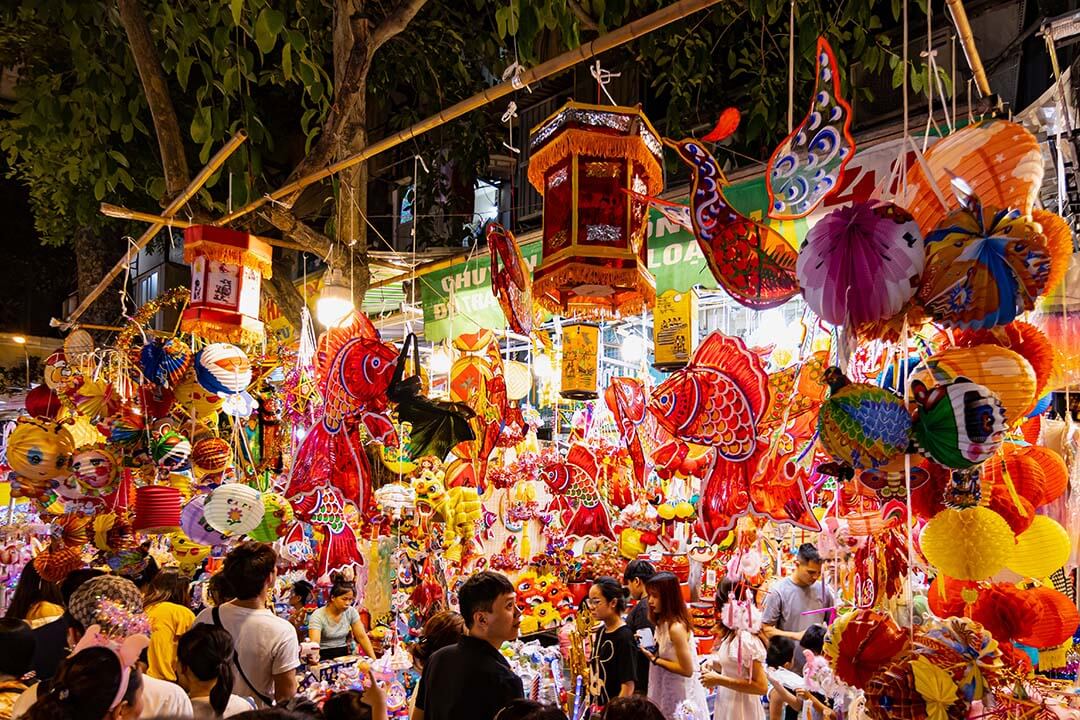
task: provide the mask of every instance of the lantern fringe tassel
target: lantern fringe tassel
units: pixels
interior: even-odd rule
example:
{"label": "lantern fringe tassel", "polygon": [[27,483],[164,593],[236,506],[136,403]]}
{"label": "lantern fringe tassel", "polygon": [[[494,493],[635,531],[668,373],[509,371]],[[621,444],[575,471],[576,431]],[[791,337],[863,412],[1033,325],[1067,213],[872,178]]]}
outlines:
{"label": "lantern fringe tassel", "polygon": [[214,242],[199,242],[189,244],[185,242],[184,253],[184,259],[186,263],[193,264],[196,257],[203,256],[215,262],[221,262],[258,270],[264,279],[272,279],[272,260],[249,250],[244,250]]}
{"label": "lantern fringe tassel", "polygon": [[[534,301],[550,312],[574,317],[587,314],[593,318],[613,319],[638,314],[655,305],[656,295],[653,277],[647,270],[635,268],[628,269],[604,268],[579,263],[566,266],[550,274],[534,280],[533,289]],[[606,285],[616,289],[612,297],[578,296],[571,295],[564,303],[557,299],[567,294],[561,288],[574,287],[581,285]],[[621,293],[631,295],[621,302],[617,301]]]}
{"label": "lantern fringe tassel", "polygon": [[656,156],[650,152],[636,135],[627,137],[603,135],[594,130],[580,130],[572,129],[564,132],[555,140],[536,151],[530,160],[528,176],[531,183],[541,194],[545,187],[544,177],[548,170],[572,155],[629,160],[644,168],[648,194],[658,194],[663,188],[663,173]]}
{"label": "lantern fringe tassel", "polygon": [[263,341],[265,334],[259,330],[246,327],[230,326],[224,326],[218,321],[203,320],[188,317],[183,320],[182,330],[218,342],[230,343],[242,346],[257,345]]}

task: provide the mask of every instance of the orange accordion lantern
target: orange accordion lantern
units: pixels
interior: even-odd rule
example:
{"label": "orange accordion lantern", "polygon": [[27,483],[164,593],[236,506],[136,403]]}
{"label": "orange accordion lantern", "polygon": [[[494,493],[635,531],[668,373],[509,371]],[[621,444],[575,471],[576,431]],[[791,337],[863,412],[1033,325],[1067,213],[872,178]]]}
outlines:
{"label": "orange accordion lantern", "polygon": [[608,320],[642,312],[655,304],[655,279],[648,270],[646,246],[648,203],[644,196],[658,194],[663,188],[661,138],[638,107],[596,106],[571,102],[532,130],[530,137],[531,156],[528,174],[530,182],[544,196],[542,260],[533,277],[533,300],[552,313],[587,320]]}
{"label": "orange accordion lantern", "polygon": [[260,343],[264,336],[264,325],[258,318],[260,304],[261,280],[272,276],[272,248],[265,242],[243,232],[212,226],[196,225],[185,229],[184,259],[192,268],[191,300],[182,317],[181,331],[194,333],[210,341],[243,344]]}

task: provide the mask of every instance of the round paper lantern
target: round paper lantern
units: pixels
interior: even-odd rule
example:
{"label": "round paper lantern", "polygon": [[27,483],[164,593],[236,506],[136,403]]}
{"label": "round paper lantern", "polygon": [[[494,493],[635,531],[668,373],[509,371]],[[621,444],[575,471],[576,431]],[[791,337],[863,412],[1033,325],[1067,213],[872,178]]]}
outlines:
{"label": "round paper lantern", "polygon": [[116,491],[121,475],[121,465],[116,453],[109,447],[104,444],[78,448],[72,459],[72,474],[83,496],[94,498],[104,497]]}
{"label": "round paper lantern", "polygon": [[178,338],[170,338],[164,341],[153,340],[144,345],[140,353],[139,361],[144,375],[154,384],[172,387],[179,384],[191,366],[193,356],[190,347]]}
{"label": "round paper lantern", "polygon": [[871,469],[884,466],[907,450],[911,427],[911,418],[900,397],[873,385],[858,383],[853,385],[835,368],[830,368],[824,377],[833,391],[819,410],[818,428],[822,444],[829,454],[857,469]]}
{"label": "round paper lantern", "polygon": [[1047,249],[1050,256],[1050,268],[1044,292],[1051,293],[1058,289],[1068,270],[1073,252],[1073,236],[1072,229],[1064,218],[1057,214],[1041,208],[1033,208],[1031,212],[1032,219],[1040,225],[1047,244]]}
{"label": "round paper lantern", "polygon": [[1035,506],[1025,497],[1010,492],[1004,483],[998,483],[993,485],[989,494],[990,500],[986,507],[1002,516],[1006,521],[1015,535],[1021,534],[1030,527],[1035,518]]}
{"label": "round paper lantern", "polygon": [[926,559],[935,567],[948,576],[964,580],[981,580],[991,577],[1005,567],[1011,556],[1014,542],[1012,530],[1003,518],[987,508],[977,506],[958,510],[950,508],[942,511],[927,523],[920,536],[920,545]]}
{"label": "round paper lantern", "polygon": [[1009,493],[1009,484],[1014,492],[1036,507],[1042,504],[1045,493],[1046,473],[1040,462],[1040,454],[1028,452],[1027,448],[1006,443],[1003,447],[1001,453],[987,462],[982,469],[982,480],[985,487],[992,488],[994,492]]}
{"label": "round paper lantern", "polygon": [[185,535],[193,542],[200,545],[212,546],[224,544],[226,536],[210,526],[205,517],[205,505],[208,499],[208,495],[198,495],[183,507],[181,514],[180,526]]}
{"label": "round paper lantern", "polygon": [[507,398],[514,401],[521,400],[527,397],[532,385],[532,376],[528,365],[522,362],[514,361],[505,361],[504,370]]}
{"label": "round paper lantern", "polygon": [[191,443],[186,437],[172,430],[167,430],[154,439],[150,445],[151,456],[160,468],[171,471],[182,469],[187,466],[192,450]]}
{"label": "round paper lantern", "polygon": [[176,472],[168,474],[168,484],[172,487],[176,488],[180,493],[184,503],[190,500],[194,493],[191,476],[184,472]]}
{"label": "round paper lantern", "polygon": [[277,493],[263,493],[264,514],[258,525],[252,530],[247,533],[249,538],[260,542],[275,542],[283,537],[287,528],[294,520],[294,513],[290,504],[285,497]]}
{"label": "round paper lantern", "polygon": [[34,568],[45,582],[61,583],[71,572],[83,566],[81,555],[77,549],[69,547],[60,547],[54,550],[43,550],[33,560]]}
{"label": "round paper lantern", "polygon": [[1040,515],[1035,517],[1029,528],[1018,536],[1011,556],[1005,566],[1023,577],[1042,578],[1049,576],[1067,562],[1071,551],[1071,543],[1067,532],[1060,524],[1048,517]]}
{"label": "round paper lantern", "polygon": [[926,236],[926,266],[917,297],[932,319],[951,327],[987,328],[1012,322],[1022,313],[1033,309],[1035,299],[1045,288],[1049,272],[1049,254],[1038,224],[1019,212],[980,206],[977,199],[971,199],[968,206],[949,215],[938,228]]}
{"label": "round paper lantern", "polygon": [[135,495],[135,518],[133,524],[133,530],[151,534],[167,534],[179,530],[181,513],[182,499],[181,493],[176,487],[156,485],[137,488]]}
{"label": "round paper lantern", "polygon": [[1030,323],[1015,321],[1006,325],[986,330],[961,330],[954,334],[955,344],[960,347],[975,347],[981,345],[997,345],[1013,351],[1029,362],[1035,374],[1035,397],[1042,396],[1050,383],[1054,370],[1055,361],[1053,348],[1043,332]]}
{"label": "round paper lantern", "polygon": [[62,408],[59,398],[54,391],[46,385],[39,385],[28,392],[25,399],[25,407],[31,417],[41,417],[49,419],[56,419]]}
{"label": "round paper lantern", "polygon": [[245,390],[252,380],[252,367],[247,355],[238,347],[225,343],[212,343],[196,354],[194,362],[197,382],[207,391],[221,395],[235,394]]}
{"label": "round paper lantern", "polygon": [[217,473],[225,469],[232,457],[232,449],[228,442],[220,438],[211,437],[198,440],[192,448],[191,457],[192,464],[197,474]]}
{"label": "round paper lantern", "polygon": [[970,581],[958,580],[939,573],[931,582],[927,592],[927,599],[929,607],[935,616],[942,618],[965,615],[966,607],[977,597],[977,583]]}
{"label": "round paper lantern", "polygon": [[1030,445],[1016,449],[1016,453],[1037,463],[1042,471],[1043,479],[1042,494],[1040,498],[1030,498],[1033,504],[1037,507],[1047,504],[1056,500],[1064,494],[1068,488],[1069,483],[1067,467],[1061,455],[1050,448],[1042,446]]}
{"label": "round paper lantern", "polygon": [[[930,717],[925,701],[918,691],[910,656],[903,656],[888,663],[868,679],[864,687],[865,693],[865,709],[869,717],[875,720],[920,720]],[[958,720],[953,712],[943,716],[948,720]],[[950,709],[956,705],[954,702]]]}
{"label": "round paper lantern", "polygon": [[84,360],[86,356],[94,352],[95,346],[94,340],[90,333],[81,329],[76,329],[68,335],[64,342],[64,353],[66,358],[69,363],[78,364]]}
{"label": "round paper lantern", "polygon": [[971,609],[971,618],[979,623],[999,641],[1004,642],[1029,633],[1036,618],[1030,610],[1026,591],[1007,583],[997,583],[978,591],[978,597]]}
{"label": "round paper lantern", "polygon": [[994,455],[1005,438],[1006,430],[1004,410],[999,400],[984,386],[962,379],[958,379],[928,390],[920,381],[913,381],[912,388],[918,408],[913,427],[913,435],[920,452],[940,464],[953,469],[966,469],[983,462]]}
{"label": "round paper lantern", "polygon": [[197,382],[194,371],[188,373],[174,389],[176,403],[199,420],[214,418],[221,407],[223,398],[205,389]]}
{"label": "round paper lantern", "polygon": [[1047,587],[1035,587],[1025,591],[1028,607],[1031,609],[1034,619],[1027,633],[1016,638],[1023,644],[1038,648],[1048,648],[1060,645],[1072,637],[1080,623],[1080,613],[1070,598],[1053,588]]}
{"label": "round paper lantern", "polygon": [[[1037,138],[1020,124],[1000,119],[991,119],[967,126],[943,138],[930,147],[924,158],[931,172],[928,177],[919,162],[909,169],[905,193],[899,203],[913,214],[923,232],[927,233],[939,225],[947,213],[959,206],[948,190],[953,176],[962,178],[985,203],[999,207],[1014,207],[1025,213],[1031,212],[1043,177],[1043,156]],[[950,207],[943,208],[931,184],[931,179],[946,198]]]}
{"label": "round paper lantern", "polygon": [[451,402],[475,402],[477,392],[487,384],[494,376],[488,363],[480,356],[468,355],[458,359],[453,363],[449,375],[449,391]]}
{"label": "round paper lantern", "polygon": [[7,463],[15,473],[29,481],[35,486],[44,489],[50,480],[60,477],[68,473],[74,448],[74,441],[64,425],[45,418],[24,418],[19,419],[15,428],[8,437],[6,451]]}
{"label": "round paper lantern", "polygon": [[836,325],[853,326],[890,317],[899,312],[913,295],[924,266],[925,251],[921,232],[910,214],[893,203],[873,201],[858,203],[831,211],[808,231],[798,255],[796,273],[804,296],[811,309],[827,322]]}
{"label": "round paper lantern", "polygon": [[205,504],[205,518],[210,527],[224,534],[246,534],[258,527],[263,518],[265,511],[261,493],[256,489],[241,483],[231,483],[219,487],[210,493]]}
{"label": "round paper lantern", "polygon": [[979,345],[975,347],[956,347],[943,350],[930,357],[912,373],[912,380],[921,382],[929,388],[961,378],[984,386],[999,399],[1004,409],[1005,420],[1009,424],[1022,417],[1035,402],[1036,378],[1031,364],[1016,352],[996,345]]}

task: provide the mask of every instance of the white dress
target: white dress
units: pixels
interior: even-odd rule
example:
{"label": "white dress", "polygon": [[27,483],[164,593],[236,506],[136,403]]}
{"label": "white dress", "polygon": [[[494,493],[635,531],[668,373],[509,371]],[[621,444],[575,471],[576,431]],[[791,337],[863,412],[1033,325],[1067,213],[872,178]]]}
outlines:
{"label": "white dress", "polygon": [[[750,679],[754,661],[765,663],[766,649],[760,639],[746,631],[740,631],[726,639],[716,648],[710,658],[709,663],[713,671],[730,678],[743,679]],[[723,687],[718,687],[714,707],[714,720],[764,720],[765,715],[760,696],[737,691]]]}
{"label": "white dress", "polygon": [[[657,705],[667,720],[707,720],[708,716],[706,693],[697,673],[698,662],[692,638],[690,644],[692,664],[696,673],[690,678],[669,671],[655,664],[650,666],[649,673],[648,698]],[[671,642],[668,630],[668,625],[657,626],[655,634],[658,643],[657,658],[677,662],[676,652]]]}

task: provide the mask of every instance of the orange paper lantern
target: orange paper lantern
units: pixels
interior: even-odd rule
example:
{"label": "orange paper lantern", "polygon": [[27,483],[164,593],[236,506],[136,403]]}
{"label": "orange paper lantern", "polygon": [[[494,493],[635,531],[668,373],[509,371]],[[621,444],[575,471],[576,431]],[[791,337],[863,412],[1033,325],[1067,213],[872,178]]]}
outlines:
{"label": "orange paper lantern", "polygon": [[1000,399],[1004,407],[1006,422],[1011,423],[1025,414],[1036,402],[1036,376],[1031,364],[1016,352],[996,345],[979,345],[974,347],[959,347],[947,348],[930,357],[912,373],[912,380],[919,380],[929,387],[948,383],[960,377],[966,378],[972,382],[984,386]]}
{"label": "orange paper lantern", "polygon": [[1031,213],[1033,219],[1041,225],[1050,257],[1050,269],[1044,293],[1048,294],[1056,290],[1067,273],[1073,251],[1073,238],[1072,231],[1067,221],[1059,215],[1050,211],[1039,208],[1034,208]]}
{"label": "orange paper lantern", "polygon": [[[911,212],[923,232],[927,233],[937,227],[947,214],[960,206],[949,188],[953,175],[965,181],[986,206],[1017,208],[1023,213],[1030,213],[1043,178],[1043,154],[1037,138],[1019,124],[999,119],[991,119],[970,125],[943,138],[928,150],[925,159],[931,173],[928,177],[921,164],[912,165],[908,175],[906,191],[900,204]],[[943,207],[934,190],[934,182],[945,199],[948,207]]]}
{"label": "orange paper lantern", "polygon": [[1035,397],[1040,398],[1046,390],[1054,372],[1054,354],[1053,347],[1042,331],[1029,323],[1021,321],[1015,321],[1006,325],[989,329],[973,330],[961,330],[955,333],[955,345],[961,347],[974,347],[980,345],[997,345],[1016,352],[1030,363],[1035,373],[1036,380]]}
{"label": "orange paper lantern", "polygon": [[1053,588],[1045,587],[1034,587],[1025,592],[1034,616],[1034,620],[1028,632],[1018,637],[1018,641],[1030,646],[1038,648],[1054,647],[1063,643],[1071,637],[1080,623],[1080,615],[1074,603],[1066,596]]}
{"label": "orange paper lantern", "polygon": [[1037,463],[1042,470],[1044,482],[1042,495],[1040,499],[1031,501],[1037,507],[1055,501],[1065,493],[1069,483],[1067,466],[1061,456],[1049,447],[1032,445],[1019,448],[1017,453]]}
{"label": "orange paper lantern", "polygon": [[642,312],[655,304],[655,279],[648,270],[646,242],[648,203],[641,195],[656,196],[663,188],[662,140],[639,108],[588,105],[570,102],[530,132],[531,156],[528,173],[531,184],[544,196],[542,261],[533,274],[534,301],[552,313],[589,320],[608,320]]}

